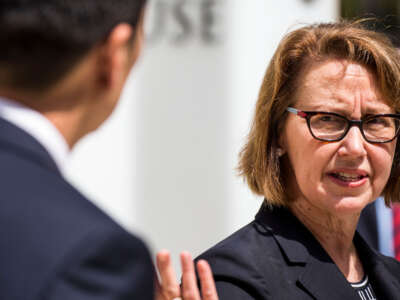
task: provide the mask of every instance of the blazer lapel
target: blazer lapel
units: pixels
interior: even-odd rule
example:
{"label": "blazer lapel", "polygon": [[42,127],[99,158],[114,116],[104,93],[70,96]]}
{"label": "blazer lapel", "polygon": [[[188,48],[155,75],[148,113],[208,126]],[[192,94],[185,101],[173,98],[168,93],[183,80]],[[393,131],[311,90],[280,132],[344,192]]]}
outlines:
{"label": "blazer lapel", "polygon": [[298,280],[299,284],[303,286],[307,291],[317,299],[331,300],[338,299],[359,299],[359,298],[355,291],[351,286],[337,267],[329,257],[324,255],[319,257],[309,256],[309,259],[306,263],[304,271],[299,277]]}
{"label": "blazer lapel", "polygon": [[[391,264],[386,264],[385,260],[389,261],[392,258],[385,257],[370,247],[361,236],[357,231],[354,240],[355,245],[364,264],[364,268],[370,279],[372,287],[377,295],[377,299],[394,300],[399,299],[400,284],[399,281],[400,274],[398,274],[398,270],[391,271]],[[397,263],[393,261],[392,263]]]}
{"label": "blazer lapel", "polygon": [[[372,285],[372,287],[378,296],[378,299],[394,300],[398,300],[399,298],[400,285],[395,280],[394,276],[388,272],[388,270],[383,263],[377,263],[372,270],[370,278]],[[399,278],[400,274],[397,274]]]}
{"label": "blazer lapel", "polygon": [[263,206],[257,216],[271,232],[279,246],[288,263],[288,266],[303,266],[297,274],[297,285],[304,290],[315,299],[332,300],[342,299],[351,300],[359,300],[359,297],[329,256],[307,228],[289,211],[283,208],[276,208],[270,209]]}

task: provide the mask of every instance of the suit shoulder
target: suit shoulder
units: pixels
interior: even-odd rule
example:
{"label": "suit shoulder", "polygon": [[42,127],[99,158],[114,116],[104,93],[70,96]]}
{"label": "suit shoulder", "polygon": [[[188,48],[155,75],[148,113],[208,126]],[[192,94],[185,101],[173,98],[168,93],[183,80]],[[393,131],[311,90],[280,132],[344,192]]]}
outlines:
{"label": "suit shoulder", "polygon": [[266,266],[270,265],[270,259],[274,260],[274,257],[280,256],[280,252],[275,242],[271,233],[261,228],[257,222],[253,221],[206,251],[195,260],[203,259],[207,260],[211,265],[214,275],[219,276],[238,277],[245,277],[260,273],[259,266]]}
{"label": "suit shoulder", "polygon": [[[2,182],[2,200],[0,204],[0,218],[2,218],[2,211],[9,216],[10,225],[22,226],[21,221],[25,227],[33,222],[39,226],[41,224],[46,225],[48,229],[57,230],[64,228],[70,232],[77,228],[77,232],[97,226],[101,223],[107,223],[112,226],[113,221],[100,209],[90,201],[67,181],[58,173],[44,168],[37,164],[28,160],[17,157],[13,157],[11,163],[7,158],[7,153],[1,153],[0,162],[3,166],[0,171],[0,182]],[[4,159],[8,161],[8,164],[3,164]],[[24,218],[20,218],[22,213]]]}
{"label": "suit shoulder", "polygon": [[[78,241],[66,252],[64,257],[59,265],[62,268],[68,268],[76,263],[83,262],[87,260],[95,262],[96,266],[105,265],[113,269],[113,266],[120,266],[128,269],[130,264],[142,264],[152,265],[150,253],[145,243],[138,237],[129,233],[116,225],[117,226],[107,226],[96,228],[89,232]],[[88,267],[89,265],[82,264],[83,266]]]}
{"label": "suit shoulder", "polygon": [[253,221],[235,232],[212,247],[199,256],[199,258],[206,258],[212,260],[217,257],[224,256],[233,256],[242,258],[248,260],[254,256],[252,255],[261,251],[273,251],[275,250],[273,238],[272,234],[259,225],[257,221]]}
{"label": "suit shoulder", "polygon": [[[20,246],[24,244],[30,247],[41,249],[40,240],[45,237],[48,248],[42,248],[40,254],[47,250],[66,249],[75,245],[84,238],[90,235],[98,236],[96,233],[101,232],[105,235],[113,234],[117,236],[122,236],[129,241],[139,243],[137,238],[130,234],[62,177],[58,174],[35,166],[28,168],[20,169],[21,175],[10,172],[6,174],[0,170],[0,181],[5,184],[2,193],[2,200],[0,204],[0,220],[7,220],[7,235],[16,236],[15,241],[9,245]],[[22,237],[30,236],[30,239],[19,240],[17,236]]]}
{"label": "suit shoulder", "polygon": [[206,251],[195,260],[204,259],[210,264],[217,286],[220,282],[223,284],[228,283],[228,286],[233,286],[254,297],[254,299],[259,299],[268,294],[268,289],[272,289],[276,278],[282,267],[282,256],[278,246],[275,241],[272,233],[267,230],[256,221],[253,221]]}
{"label": "suit shoulder", "polygon": [[[59,174],[27,160],[0,152],[0,182],[2,182],[2,201],[0,201],[0,221],[8,226],[0,226],[0,263],[4,272],[9,275],[5,278],[0,278],[0,288],[9,299],[30,299],[49,282],[69,266],[76,266],[77,271],[85,261],[88,266],[110,266],[109,271],[116,263],[124,271],[123,259],[126,263],[126,270],[133,270],[134,264],[145,265],[148,275],[151,271],[151,261],[149,252],[142,241],[125,230],[71,185]],[[24,285],[24,289],[19,288],[22,281]]]}
{"label": "suit shoulder", "polygon": [[[38,299],[82,299],[105,296],[117,299],[123,298],[136,299],[153,299],[153,286],[154,272],[150,255],[143,241],[120,230],[116,230],[109,227],[94,230],[65,252],[64,257],[55,264],[44,277],[43,284],[37,286],[42,287],[38,292]],[[73,284],[75,282],[84,282],[90,289],[85,288],[85,286]]]}

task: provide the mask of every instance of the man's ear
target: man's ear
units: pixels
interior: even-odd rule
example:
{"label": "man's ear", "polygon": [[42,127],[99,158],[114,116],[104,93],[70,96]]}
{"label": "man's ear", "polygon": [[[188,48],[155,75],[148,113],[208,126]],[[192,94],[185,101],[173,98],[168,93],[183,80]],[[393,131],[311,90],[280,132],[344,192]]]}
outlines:
{"label": "man's ear", "polygon": [[134,31],[131,25],[123,23],[116,26],[110,33],[105,41],[99,46],[98,53],[98,64],[97,68],[98,72],[98,83],[103,87],[109,88],[121,84],[121,80],[124,82],[131,68],[139,55],[143,38],[143,34],[140,27]]}

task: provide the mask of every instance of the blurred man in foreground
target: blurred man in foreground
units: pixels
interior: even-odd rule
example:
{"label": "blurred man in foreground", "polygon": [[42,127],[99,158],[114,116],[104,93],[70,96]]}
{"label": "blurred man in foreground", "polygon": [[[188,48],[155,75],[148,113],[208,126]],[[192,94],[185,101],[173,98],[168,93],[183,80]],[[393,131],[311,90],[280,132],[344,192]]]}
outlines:
{"label": "blurred man in foreground", "polygon": [[115,299],[154,299],[153,285],[154,271],[149,253],[142,241],[126,232],[64,180],[62,173],[67,155],[80,138],[99,127],[110,114],[117,102],[126,79],[140,52],[143,37],[141,24],[145,0],[95,1],[91,0],[65,1],[10,0],[0,3],[0,141],[0,178],[1,186],[0,217],[1,224],[0,253],[0,295],[0,299],[21,300],[52,299],[58,300]]}
{"label": "blurred man in foreground", "polygon": [[[153,300],[155,275],[149,253],[142,241],[128,233],[90,202],[64,179],[62,172],[68,154],[78,140],[101,125],[113,111],[129,73],[139,55],[143,39],[142,23],[145,0],[85,0],[75,1],[53,0],[7,0],[0,3],[0,178],[1,186],[0,217],[1,226],[0,251],[0,298],[10,300],[128,300]],[[181,296],[181,289],[171,296],[171,283],[177,287],[168,254],[164,252],[159,255],[159,265],[162,280],[158,290],[157,299],[167,299]],[[182,257],[184,279],[190,274],[190,284],[182,289],[182,294],[196,292],[193,261],[186,253]],[[209,266],[202,262],[199,270],[208,280],[204,288],[214,288]]]}

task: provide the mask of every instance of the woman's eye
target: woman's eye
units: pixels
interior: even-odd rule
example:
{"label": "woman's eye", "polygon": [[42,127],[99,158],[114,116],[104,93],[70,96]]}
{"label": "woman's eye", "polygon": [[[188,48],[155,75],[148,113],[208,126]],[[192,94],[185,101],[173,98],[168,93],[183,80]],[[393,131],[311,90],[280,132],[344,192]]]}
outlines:
{"label": "woman's eye", "polygon": [[318,119],[321,121],[329,122],[330,121],[334,121],[334,118],[331,116],[322,116]]}
{"label": "woman's eye", "polygon": [[372,125],[386,125],[387,123],[387,121],[383,118],[375,118],[368,120],[367,124]]}
{"label": "woman's eye", "polygon": [[335,116],[331,115],[322,115],[320,116],[319,116],[317,120],[318,122],[327,123],[335,123],[340,122],[340,123],[344,121],[339,118]]}

